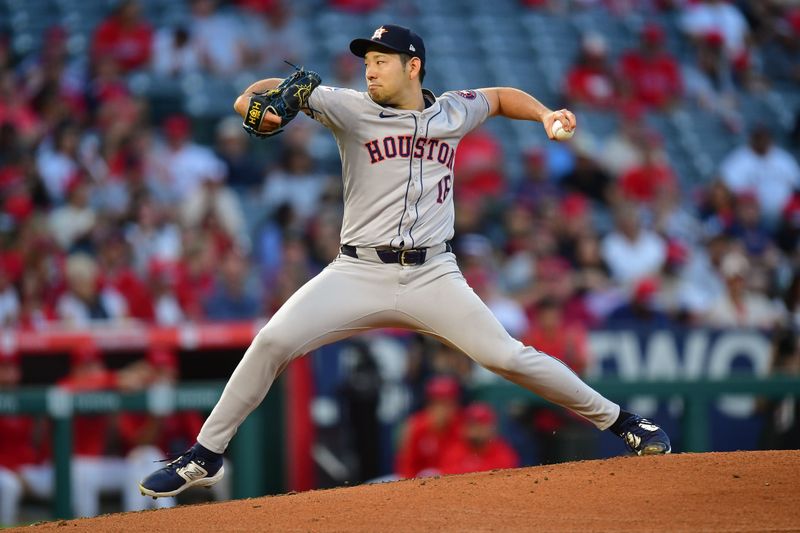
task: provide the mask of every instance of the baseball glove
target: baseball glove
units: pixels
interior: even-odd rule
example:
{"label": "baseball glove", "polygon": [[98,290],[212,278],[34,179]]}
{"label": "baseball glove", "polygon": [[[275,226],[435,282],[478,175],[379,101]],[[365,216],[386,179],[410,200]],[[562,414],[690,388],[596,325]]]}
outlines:
{"label": "baseball glove", "polygon": [[[311,93],[321,82],[319,75],[312,71],[306,71],[301,67],[296,67],[295,72],[284,80],[275,88],[259,93],[253,93],[243,123],[243,127],[247,133],[260,138],[268,137],[281,132],[284,126],[290,122],[298,113],[301,109],[307,106],[307,101]],[[281,117],[281,127],[271,132],[259,131],[265,111]]]}

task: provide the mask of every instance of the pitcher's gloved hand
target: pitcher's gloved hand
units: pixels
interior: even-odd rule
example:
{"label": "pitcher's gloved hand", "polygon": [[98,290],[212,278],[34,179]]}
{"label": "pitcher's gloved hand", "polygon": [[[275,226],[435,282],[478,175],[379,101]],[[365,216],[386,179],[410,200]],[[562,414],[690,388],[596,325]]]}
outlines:
{"label": "pitcher's gloved hand", "polygon": [[[321,82],[320,76],[312,71],[306,71],[302,67],[296,69],[293,74],[285,79],[276,87],[261,93],[255,93],[251,96],[248,108],[243,121],[243,128],[250,134],[260,138],[272,136],[282,131],[283,127],[295,117],[301,109],[307,107],[307,101],[312,92]],[[274,130],[268,131],[262,131],[262,123],[267,112],[281,118],[280,126]]]}

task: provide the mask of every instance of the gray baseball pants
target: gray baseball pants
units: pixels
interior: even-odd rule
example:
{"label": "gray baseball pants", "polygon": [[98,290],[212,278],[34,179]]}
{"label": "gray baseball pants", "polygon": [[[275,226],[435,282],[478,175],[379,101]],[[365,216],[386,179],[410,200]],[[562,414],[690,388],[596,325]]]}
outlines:
{"label": "gray baseball pants", "polygon": [[556,404],[572,410],[604,430],[613,424],[618,416],[620,407],[593,390],[560,361],[523,344],[509,335],[487,307],[467,284],[452,253],[440,253],[419,266],[403,266],[341,255],[288,299],[255,337],[227,384],[221,397],[200,431],[197,442],[212,451],[222,454],[247,415],[260,404],[275,379],[292,360],[324,345],[373,328],[390,327],[405,328],[431,335],[460,350],[484,367]]}

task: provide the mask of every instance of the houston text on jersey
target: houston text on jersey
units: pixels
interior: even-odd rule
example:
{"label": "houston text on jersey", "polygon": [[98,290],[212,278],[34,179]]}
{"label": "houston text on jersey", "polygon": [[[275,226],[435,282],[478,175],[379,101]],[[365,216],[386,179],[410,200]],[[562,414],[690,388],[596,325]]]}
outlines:
{"label": "houston text on jersey", "polygon": [[420,136],[414,143],[413,155],[411,149],[413,137],[409,135],[386,136],[382,139],[374,139],[364,144],[369,154],[371,163],[373,164],[396,157],[435,160],[452,170],[454,162],[455,150],[449,144],[438,139],[428,139]]}

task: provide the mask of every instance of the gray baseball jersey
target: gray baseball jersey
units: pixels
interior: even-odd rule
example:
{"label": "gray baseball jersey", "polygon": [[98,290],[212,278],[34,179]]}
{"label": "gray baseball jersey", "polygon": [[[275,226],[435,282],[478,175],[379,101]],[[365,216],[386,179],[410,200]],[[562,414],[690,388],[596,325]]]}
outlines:
{"label": "gray baseball jersey", "polygon": [[344,194],[344,212],[341,236],[341,243],[355,246],[404,248],[427,247],[445,242],[454,236],[454,212],[452,194],[455,153],[460,139],[488,118],[489,104],[481,91],[446,92],[437,99],[428,91],[423,92],[428,106],[421,112],[386,108],[376,104],[365,92],[321,86],[312,93],[309,102],[312,117],[330,129],[337,141],[342,162]]}

